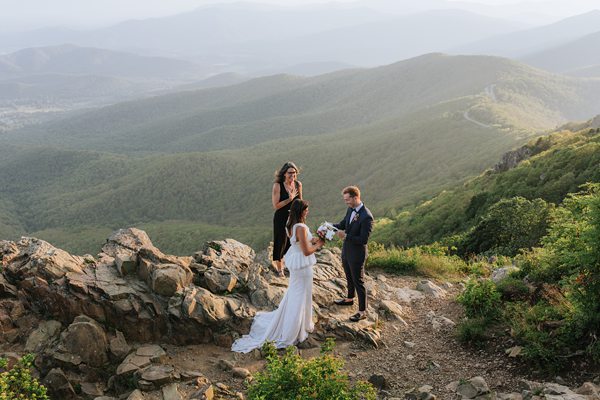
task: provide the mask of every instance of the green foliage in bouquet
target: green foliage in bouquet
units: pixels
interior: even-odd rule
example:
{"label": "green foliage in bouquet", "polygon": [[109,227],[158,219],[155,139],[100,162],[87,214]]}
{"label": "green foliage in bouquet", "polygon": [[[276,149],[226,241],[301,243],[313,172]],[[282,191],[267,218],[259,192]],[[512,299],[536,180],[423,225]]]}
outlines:
{"label": "green foliage in bouquet", "polygon": [[266,343],[262,349],[267,361],[264,372],[258,373],[249,388],[248,395],[248,400],[278,400],[282,399],[299,400],[309,399],[330,400],[376,400],[376,392],[372,385],[366,382],[356,382],[353,386],[349,380],[347,374],[341,371],[344,363],[342,359],[335,357],[332,353],[334,341],[329,339],[322,347],[320,356],[310,359],[304,359],[296,353],[294,347],[288,347],[280,357],[273,343]]}
{"label": "green foliage in bouquet", "polygon": [[37,379],[33,378],[30,371],[34,357],[31,353],[20,359],[13,367],[9,369],[7,359],[0,359],[0,370],[3,370],[0,374],[0,400],[15,400],[20,399],[35,400],[49,400],[45,387],[39,383]]}

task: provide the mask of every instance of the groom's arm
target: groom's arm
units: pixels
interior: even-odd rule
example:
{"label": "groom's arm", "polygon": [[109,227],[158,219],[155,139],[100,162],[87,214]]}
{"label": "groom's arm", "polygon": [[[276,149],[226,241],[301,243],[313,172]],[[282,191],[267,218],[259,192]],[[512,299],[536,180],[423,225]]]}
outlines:
{"label": "groom's arm", "polygon": [[370,215],[366,215],[368,216],[364,219],[360,225],[360,231],[359,235],[346,235],[346,241],[356,244],[361,245],[367,245],[370,234],[372,230],[373,224],[373,217]]}
{"label": "groom's arm", "polygon": [[346,228],[346,215],[339,223],[335,224],[332,225],[339,230],[340,230],[344,231]]}

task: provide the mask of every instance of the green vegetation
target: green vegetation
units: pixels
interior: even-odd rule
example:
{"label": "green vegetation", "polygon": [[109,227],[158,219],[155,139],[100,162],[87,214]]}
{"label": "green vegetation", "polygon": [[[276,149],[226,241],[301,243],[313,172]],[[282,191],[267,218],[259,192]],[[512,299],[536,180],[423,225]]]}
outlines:
{"label": "green vegetation", "polygon": [[476,281],[472,280],[467,283],[465,290],[457,297],[457,301],[464,306],[466,316],[470,318],[484,318],[490,320],[494,320],[498,315],[498,307],[500,304],[501,296],[494,283],[488,280]]}
{"label": "green vegetation", "polygon": [[49,400],[47,393],[46,388],[38,382],[38,380],[32,377],[30,370],[33,362],[34,356],[30,354],[20,358],[12,368],[8,368],[8,360],[1,357],[0,362],[0,390],[0,400],[15,400],[19,399],[38,400]]}
{"label": "green vegetation", "polygon": [[[548,221],[546,217],[554,205],[558,204],[570,193],[576,192],[579,186],[587,182],[600,182],[600,135],[598,130],[580,126],[573,126],[578,132],[563,130],[549,136],[533,140],[524,147],[532,156],[511,169],[497,172],[490,170],[451,191],[444,191],[434,198],[409,211],[401,213],[386,223],[377,225],[373,237],[379,242],[404,246],[440,241],[445,244],[457,246],[463,253],[494,252],[513,256],[518,249],[537,245],[544,234]],[[523,225],[520,217],[532,223]]]}
{"label": "green vegetation", "polygon": [[296,353],[294,347],[288,347],[280,357],[272,343],[266,343],[262,349],[267,361],[266,367],[264,371],[256,375],[248,390],[248,400],[310,399],[331,400],[376,400],[376,390],[368,383],[361,381],[351,384],[346,373],[342,372],[343,360],[333,355],[333,339],[328,339],[321,349],[321,356],[310,359],[304,359]]}
{"label": "green vegetation", "polygon": [[[557,202],[542,195],[492,193],[481,198],[471,218],[463,215],[472,197],[484,191],[469,185],[460,195],[445,191],[430,204],[437,207],[439,197],[452,201],[420,218],[421,205],[411,214],[396,212],[463,182],[465,178],[491,166],[505,152],[536,134],[534,130],[549,128],[565,118],[586,116],[596,109],[600,82],[559,77],[502,58],[432,54],[374,69],[345,71],[311,78],[280,76],[266,77],[223,88],[184,92],[114,105],[0,136],[0,238],[12,239],[33,233],[70,251],[94,253],[101,244],[106,231],[126,226],[149,226],[162,236],[153,235],[157,243],[165,243],[164,251],[181,254],[193,252],[204,239],[230,236],[264,248],[270,238],[272,213],[270,195],[273,171],[289,159],[306,168],[301,175],[305,197],[312,202],[311,218],[335,220],[345,212],[338,190],[349,184],[358,184],[363,190],[366,203],[378,217],[385,214],[394,220],[375,239],[382,243],[403,246],[431,242],[476,225],[477,218],[493,204],[505,197],[521,196],[531,201],[538,197],[548,202]],[[563,177],[547,175],[547,182],[561,181],[551,193],[575,188],[586,180],[585,175],[568,175]],[[77,233],[91,234],[85,241]]]}
{"label": "green vegetation", "polygon": [[464,238],[457,243],[459,254],[464,256],[470,254],[500,254],[510,256],[516,255],[520,249],[531,248],[539,244],[541,239],[546,233],[551,206],[542,199],[537,199],[530,201],[521,197],[515,197],[508,199],[503,199],[492,205],[481,218],[475,227],[466,234]]}
{"label": "green vegetation", "polygon": [[367,262],[367,268],[381,268],[391,273],[450,279],[462,277],[466,274],[472,274],[479,275],[485,273],[486,264],[479,262],[468,262],[455,255],[449,255],[446,247],[436,243],[425,246],[416,246],[411,248],[405,249],[394,246],[387,248],[382,245],[375,242],[369,242],[369,256]]}
{"label": "green vegetation", "polygon": [[588,184],[584,191],[569,195],[561,206],[551,211],[551,221],[547,235],[541,240],[543,246],[521,254],[516,259],[520,270],[496,285],[490,281],[471,282],[458,300],[464,305],[468,320],[460,328],[459,334],[464,340],[485,339],[485,324],[481,324],[482,320],[498,319],[510,328],[511,333],[524,348],[524,357],[545,369],[559,369],[566,366],[571,358],[580,356],[589,362],[600,363],[600,347],[596,339],[600,326],[600,317],[598,313],[600,306],[600,184]]}

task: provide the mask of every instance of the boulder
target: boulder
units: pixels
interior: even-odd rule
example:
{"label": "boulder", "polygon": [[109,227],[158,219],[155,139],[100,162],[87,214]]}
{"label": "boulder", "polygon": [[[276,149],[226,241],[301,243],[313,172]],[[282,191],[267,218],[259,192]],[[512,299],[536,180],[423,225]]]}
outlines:
{"label": "boulder", "polygon": [[131,346],[129,346],[122,332],[116,331],[116,336],[110,339],[110,352],[114,359],[120,361],[124,359],[128,355],[131,350]]}
{"label": "boulder", "polygon": [[232,272],[228,270],[224,269],[214,268],[209,268],[204,274],[204,279],[205,287],[209,290],[214,293],[231,292],[235,287],[238,281],[237,276]]}
{"label": "boulder", "polygon": [[446,297],[447,293],[446,291],[432,282],[428,280],[421,280],[417,285],[416,289],[426,294],[436,298],[442,298]]}
{"label": "boulder", "polygon": [[33,331],[28,338],[25,347],[25,351],[28,352],[37,353],[53,344],[52,342],[58,339],[62,328],[61,322],[50,320],[48,321],[43,321],[39,324],[38,328]]}
{"label": "boulder", "polygon": [[489,388],[485,380],[481,377],[475,377],[464,382],[460,382],[456,388],[456,392],[464,398],[468,399],[472,399],[490,393]]}
{"label": "boulder", "polygon": [[60,340],[52,357],[60,362],[71,364],[75,366],[84,363],[92,367],[101,367],[108,363],[108,341],[105,333],[103,329],[97,322],[86,316],[79,316],[74,321],[61,335]]}
{"label": "boulder", "polygon": [[162,392],[163,400],[183,400],[183,398],[181,394],[178,389],[178,385],[176,384],[172,384],[162,387]]}
{"label": "boulder", "polygon": [[159,388],[166,384],[172,383],[180,378],[180,375],[176,372],[174,367],[170,365],[160,364],[155,364],[147,367],[135,373],[136,377],[137,375],[138,380],[142,380],[151,384],[155,388]]}
{"label": "boulder", "polygon": [[511,265],[508,266],[505,266],[494,270],[491,275],[491,279],[494,283],[498,283],[503,280],[509,277],[509,276],[512,272],[520,270],[516,267]]}
{"label": "boulder", "polygon": [[58,399],[65,400],[77,399],[78,397],[75,391],[64,372],[59,368],[55,368],[50,370],[42,382],[47,388],[53,397]]}
{"label": "boulder", "polygon": [[402,307],[397,303],[391,300],[382,300],[380,304],[380,309],[384,311],[391,319],[394,319],[399,321],[405,325],[408,324],[402,318],[404,314]]}
{"label": "boulder", "polygon": [[174,264],[160,264],[155,266],[155,268],[152,272],[151,279],[151,287],[154,292],[167,297],[174,295],[177,291],[182,289],[191,283],[192,278],[192,274],[189,268]]}
{"label": "boulder", "polygon": [[[23,262],[10,262],[6,263],[7,274],[14,279],[19,280],[36,277],[49,281],[57,280],[63,277],[68,273],[83,273],[84,262],[83,258],[72,255],[63,250],[54,247],[49,243],[39,239],[27,237],[23,237],[20,241],[16,243],[16,247],[19,253],[15,258],[26,255],[27,259],[22,259]],[[7,262],[3,258],[3,263]]]}

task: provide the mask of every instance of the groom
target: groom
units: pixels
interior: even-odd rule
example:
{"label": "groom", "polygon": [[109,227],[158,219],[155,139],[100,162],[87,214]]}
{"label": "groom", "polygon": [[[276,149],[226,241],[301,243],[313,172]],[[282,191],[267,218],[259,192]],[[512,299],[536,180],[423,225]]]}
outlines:
{"label": "groom", "polygon": [[366,289],[364,283],[364,269],[367,256],[367,244],[373,225],[373,216],[370,211],[364,205],[361,200],[361,196],[359,188],[355,186],[349,186],[343,189],[342,193],[344,201],[349,207],[343,220],[334,226],[340,230],[336,234],[344,240],[342,251],[342,262],[347,281],[347,297],[342,299],[334,300],[335,305],[350,306],[354,304],[355,291],[358,296],[359,308],[359,312],[350,317],[351,322],[357,322],[366,318],[367,296]]}

